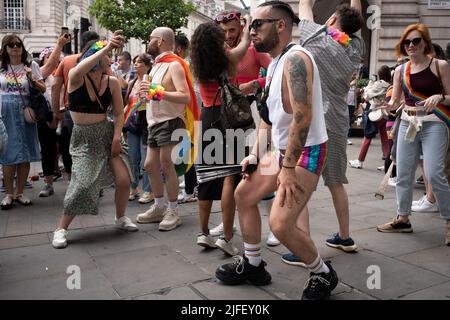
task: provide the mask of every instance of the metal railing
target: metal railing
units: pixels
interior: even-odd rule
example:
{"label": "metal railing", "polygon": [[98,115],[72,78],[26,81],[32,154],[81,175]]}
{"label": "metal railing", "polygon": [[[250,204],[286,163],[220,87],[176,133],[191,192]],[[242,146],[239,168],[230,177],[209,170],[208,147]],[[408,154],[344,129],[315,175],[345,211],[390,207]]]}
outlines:
{"label": "metal railing", "polygon": [[31,29],[31,22],[29,19],[25,18],[26,19],[0,19],[0,30],[13,30],[30,31]]}

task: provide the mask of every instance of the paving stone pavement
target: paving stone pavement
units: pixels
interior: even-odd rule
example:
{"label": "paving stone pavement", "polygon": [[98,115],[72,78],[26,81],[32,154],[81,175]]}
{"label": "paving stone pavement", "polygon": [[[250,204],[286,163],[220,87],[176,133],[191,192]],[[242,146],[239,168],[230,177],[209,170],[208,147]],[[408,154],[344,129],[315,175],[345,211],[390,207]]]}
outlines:
{"label": "paving stone pavement", "polygon": [[[272,283],[266,287],[242,286],[225,286],[216,280],[214,274],[217,267],[233,260],[218,250],[207,250],[197,246],[195,242],[199,226],[198,211],[195,203],[181,205],[179,210],[183,223],[178,229],[168,232],[159,232],[157,224],[139,225],[140,231],[130,234],[114,229],[114,189],[107,189],[101,202],[99,215],[78,217],[73,222],[68,238],[70,242],[66,249],[56,250],[51,247],[52,232],[61,213],[62,202],[68,181],[60,180],[55,183],[55,195],[49,198],[39,198],[38,193],[43,184],[42,179],[33,183],[33,189],[25,191],[35,202],[30,208],[17,205],[11,210],[0,212],[0,299],[99,299],[174,300],[183,299],[194,300],[215,299],[286,300],[299,299],[308,274],[306,269],[286,265],[279,259],[287,250],[283,246],[268,247],[263,243],[262,255],[273,278]],[[386,222],[394,217],[396,205],[395,188],[387,187],[385,200],[378,200],[373,196],[384,174],[375,169],[382,164],[380,142],[375,138],[362,170],[348,168],[349,184],[347,188],[350,204],[352,236],[359,248],[357,253],[350,254],[325,246],[325,239],[337,231],[337,222],[330,194],[321,181],[309,204],[312,236],[322,256],[332,261],[341,281],[330,298],[335,300],[352,299],[450,299],[450,248],[444,246],[445,222],[436,214],[414,214],[412,218],[414,234],[382,234],[376,231],[376,225]],[[71,271],[67,267],[76,265],[81,269],[81,289],[69,290]],[[370,289],[368,267],[374,265],[380,268],[380,289]],[[138,213],[144,212],[149,206],[130,201],[127,213],[134,221]],[[221,222],[220,203],[214,204],[210,222],[211,229]],[[356,159],[362,139],[352,138],[354,144],[348,147],[348,159]],[[236,220],[237,231],[233,242],[242,250],[242,237]],[[269,230],[267,216],[263,216],[263,242],[267,237]],[[423,186],[415,186],[414,198],[418,199],[424,192]],[[39,164],[33,164],[31,174],[39,172]]]}

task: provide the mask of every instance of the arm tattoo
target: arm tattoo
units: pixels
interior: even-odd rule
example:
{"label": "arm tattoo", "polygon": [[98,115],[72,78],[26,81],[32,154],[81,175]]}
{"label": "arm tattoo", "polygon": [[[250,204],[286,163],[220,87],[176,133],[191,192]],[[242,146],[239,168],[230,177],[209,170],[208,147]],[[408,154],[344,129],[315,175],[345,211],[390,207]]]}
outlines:
{"label": "arm tattoo", "polygon": [[299,136],[300,144],[304,147],[306,143],[309,131],[309,125],[308,127],[302,128],[300,129]]}
{"label": "arm tattoo", "polygon": [[291,88],[295,101],[300,104],[306,105],[308,100],[308,95],[307,78],[308,74],[306,66],[304,60],[298,55],[294,54],[289,56],[288,60],[290,64],[289,75]]}

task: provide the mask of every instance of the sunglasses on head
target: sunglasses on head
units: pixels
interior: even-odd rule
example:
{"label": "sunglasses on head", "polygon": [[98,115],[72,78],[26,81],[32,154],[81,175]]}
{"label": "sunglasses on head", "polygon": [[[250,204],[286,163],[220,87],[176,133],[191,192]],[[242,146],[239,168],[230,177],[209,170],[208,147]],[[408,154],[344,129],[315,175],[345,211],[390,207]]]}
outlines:
{"label": "sunglasses on head", "polygon": [[405,39],[403,42],[403,45],[406,46],[410,46],[411,42],[412,43],[414,47],[415,46],[419,45],[421,43],[422,39],[421,37],[418,37],[411,40],[409,39]]}
{"label": "sunglasses on head", "polygon": [[224,22],[225,23],[229,21],[236,20],[240,20],[241,13],[239,12],[231,12],[233,13],[220,14],[216,16],[215,21],[216,23],[220,23]]}
{"label": "sunglasses on head", "polygon": [[275,22],[280,20],[282,19],[257,19],[253,20],[249,28],[252,29],[256,30],[262,26],[262,25],[266,23],[270,23]]}
{"label": "sunglasses on head", "polygon": [[18,47],[16,48],[21,48],[22,46],[23,45],[19,42],[10,42],[12,43],[8,43],[7,46],[7,47],[11,48]]}

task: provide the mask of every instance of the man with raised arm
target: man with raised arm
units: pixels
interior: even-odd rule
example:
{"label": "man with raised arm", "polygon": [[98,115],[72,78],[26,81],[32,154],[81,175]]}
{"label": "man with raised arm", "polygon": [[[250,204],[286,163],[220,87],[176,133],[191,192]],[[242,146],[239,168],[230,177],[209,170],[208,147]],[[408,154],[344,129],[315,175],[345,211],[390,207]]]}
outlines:
{"label": "man with raised arm", "polygon": [[[361,7],[360,0],[352,0],[350,6],[346,4],[339,5],[334,13],[323,26],[314,22],[313,7],[313,0],[299,0],[299,16],[301,20],[299,24],[300,45],[311,52],[317,64],[321,78],[325,118],[328,136],[328,155],[327,164],[322,174],[325,184],[331,192],[336,213],[339,224],[339,232],[334,234],[332,238],[325,240],[328,246],[340,249],[346,252],[353,252],[358,248],[350,236],[349,225],[349,208],[348,197],[344,185],[349,183],[346,177],[347,159],[346,150],[349,125],[349,116],[346,98],[350,87],[352,73],[358,69],[364,50],[364,44],[360,37],[356,34],[362,26]],[[298,256],[289,253],[282,256],[282,260],[288,264],[303,265]],[[308,220],[308,211],[301,223],[304,229],[309,231]]]}

